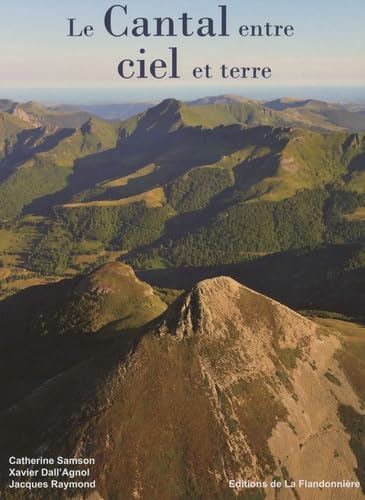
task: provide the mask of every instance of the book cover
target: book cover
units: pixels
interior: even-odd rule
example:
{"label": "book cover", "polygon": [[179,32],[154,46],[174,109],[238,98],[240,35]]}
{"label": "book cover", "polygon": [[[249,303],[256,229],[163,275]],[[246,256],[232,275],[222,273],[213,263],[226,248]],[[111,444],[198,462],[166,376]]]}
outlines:
{"label": "book cover", "polygon": [[230,1],[65,0],[57,3],[40,0],[1,0],[0,17],[0,498],[6,500],[216,500],[352,500],[365,498],[365,11],[364,0]]}

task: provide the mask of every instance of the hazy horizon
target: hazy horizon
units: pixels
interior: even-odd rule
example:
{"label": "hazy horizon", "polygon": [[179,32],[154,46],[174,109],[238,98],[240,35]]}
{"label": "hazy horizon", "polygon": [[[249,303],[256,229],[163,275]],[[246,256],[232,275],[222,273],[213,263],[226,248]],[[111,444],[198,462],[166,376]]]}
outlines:
{"label": "hazy horizon", "polygon": [[268,100],[286,97],[302,99],[312,99],[349,104],[365,104],[365,88],[361,86],[326,87],[308,86],[255,87],[240,88],[215,86],[202,88],[192,87],[174,88],[136,88],[132,89],[118,88],[6,88],[0,88],[0,99],[9,99],[20,102],[35,101],[47,105],[108,105],[135,102],[157,101],[167,98],[174,98],[184,100],[192,100],[207,97],[228,94],[233,94],[257,100]]}

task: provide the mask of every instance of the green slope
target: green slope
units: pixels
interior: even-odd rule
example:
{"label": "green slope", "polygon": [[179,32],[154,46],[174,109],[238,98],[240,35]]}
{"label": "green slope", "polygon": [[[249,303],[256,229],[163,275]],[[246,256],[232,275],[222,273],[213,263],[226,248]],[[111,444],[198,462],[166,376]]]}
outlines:
{"label": "green slope", "polygon": [[18,136],[13,149],[3,161],[7,176],[0,185],[0,220],[6,220],[21,214],[23,208],[39,198],[59,192],[68,185],[67,179],[72,173],[74,162],[79,159],[112,148],[117,142],[117,127],[111,124],[97,119],[87,121],[80,129],[56,129],[55,131],[47,129],[36,129],[25,137]]}
{"label": "green slope", "polygon": [[3,105],[2,108],[8,113],[36,126],[47,126],[63,128],[78,128],[90,118],[90,113],[74,109],[65,109],[61,107],[48,107],[32,101],[24,103],[19,103],[11,101],[3,101]]}
{"label": "green slope", "polygon": [[120,263],[110,263],[87,275],[61,281],[55,284],[33,287],[0,302],[1,378],[5,378],[7,372],[11,371],[13,383],[2,395],[1,406],[3,407],[20,397],[26,392],[69,367],[88,358],[103,349],[117,336],[122,335],[149,322],[161,314],[166,309],[166,305],[149,285],[138,280],[131,268]]}
{"label": "green slope", "polygon": [[[0,161],[3,157],[3,156],[11,150],[16,141],[18,134],[25,129],[32,128],[32,125],[25,122],[14,116],[12,116],[7,113],[0,110]],[[1,171],[0,174],[1,177]]]}
{"label": "green slope", "polygon": [[339,129],[345,129],[351,131],[365,131],[365,116],[364,112],[347,110],[345,106],[336,104],[313,100],[284,99],[286,98],[265,103],[267,107],[283,114],[288,119],[301,121],[309,126],[317,125],[319,128],[332,130]]}

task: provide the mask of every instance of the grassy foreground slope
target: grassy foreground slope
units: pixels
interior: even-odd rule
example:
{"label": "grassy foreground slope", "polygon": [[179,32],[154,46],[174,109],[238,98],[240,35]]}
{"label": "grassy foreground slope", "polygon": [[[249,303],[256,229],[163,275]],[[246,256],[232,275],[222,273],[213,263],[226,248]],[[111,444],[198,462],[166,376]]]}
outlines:
{"label": "grassy foreground slope", "polygon": [[12,380],[3,391],[1,404],[2,408],[14,402],[36,386],[55,376],[64,370],[104,349],[114,337],[142,326],[163,313],[167,305],[150,286],[137,279],[132,269],[120,263],[114,262],[105,265],[90,274],[64,280],[58,283],[32,287],[0,302],[1,377],[4,381],[10,371]]}
{"label": "grassy foreground slope", "polygon": [[[39,454],[39,435],[42,435],[42,453],[48,456],[73,456],[94,457],[97,463],[91,470],[91,479],[96,479],[96,492],[103,498],[132,498],[137,490],[140,499],[221,498],[265,498],[269,491],[259,487],[251,491],[229,489],[229,477],[248,477],[257,481],[280,479],[337,480],[341,476],[359,482],[364,490],[363,461],[364,446],[355,424],[364,421],[364,410],[337,359],[342,348],[339,336],[277,303],[225,277],[203,281],[171,305],[164,315],[143,329],[114,337],[113,342],[41,386],[15,405],[0,413],[0,423],[6,431],[1,437],[0,460],[4,463],[11,449],[19,456]],[[362,490],[353,488],[343,497],[349,500],[363,498]],[[0,479],[4,499],[14,498],[2,475]],[[26,498],[47,498],[48,491],[39,490]],[[277,490],[276,497],[285,499],[285,490]],[[313,498],[304,490],[300,490],[302,498]],[[75,496],[83,492],[72,490],[70,494]],[[321,461],[315,459],[320,451]]]}

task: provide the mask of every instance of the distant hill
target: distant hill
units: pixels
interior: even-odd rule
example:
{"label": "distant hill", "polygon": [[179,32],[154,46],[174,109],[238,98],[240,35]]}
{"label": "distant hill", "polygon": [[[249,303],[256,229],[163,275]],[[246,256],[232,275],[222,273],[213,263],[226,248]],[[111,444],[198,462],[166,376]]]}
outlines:
{"label": "distant hill", "polygon": [[[279,480],[337,481],[344,477],[350,481],[359,481],[364,491],[363,462],[364,446],[361,434],[365,417],[360,401],[338,360],[343,350],[338,334],[305,318],[276,302],[249,289],[226,277],[218,277],[200,283],[174,303],[161,318],[139,330],[117,336],[111,344],[96,348],[89,357],[49,379],[0,414],[1,433],[0,462],[4,472],[9,455],[94,458],[97,464],[91,467],[90,480],[96,479],[95,495],[99,498],[132,498],[136,496],[143,499],[216,498],[265,498],[264,481]],[[261,484],[252,489],[229,488],[230,478],[248,478]],[[0,482],[4,498],[23,498],[7,489],[3,475]],[[351,499],[364,498],[360,489],[352,488]],[[37,498],[50,498],[47,490],[37,490]],[[117,276],[113,286],[126,290],[124,281],[119,285]],[[286,498],[280,489],[277,498]],[[73,496],[83,492],[75,490]]]}
{"label": "distant hill", "polygon": [[[234,94],[224,94],[219,96],[206,97],[184,103],[186,123],[190,125],[201,125],[207,127],[239,123],[254,126],[260,125],[305,127],[320,131],[333,130],[365,131],[365,117],[364,110],[359,107],[341,105],[313,100],[303,100],[292,98],[283,98],[267,102],[250,99]],[[157,102],[143,102],[86,106],[79,106],[79,108],[105,119],[120,120],[126,120],[137,114],[142,113],[158,104]]]}
{"label": "distant hill", "polygon": [[[260,125],[305,127],[320,131],[329,130],[338,130],[365,131],[365,115],[363,109],[315,100],[303,100],[291,98],[283,98],[267,102],[255,100],[232,94],[225,94],[218,96],[207,97],[184,103],[186,120],[189,125],[199,124],[206,127],[239,123],[254,126]],[[156,101],[118,103],[120,104],[66,106],[42,106],[33,102],[22,104],[4,99],[0,103],[0,111],[8,113],[36,126],[43,126],[47,125],[70,128],[76,128],[80,126],[92,116],[98,116],[104,119],[118,121],[127,120],[157,105]]]}
{"label": "distant hill", "polygon": [[304,120],[315,123],[319,123],[324,120],[337,127],[354,131],[364,131],[365,121],[365,115],[364,111],[351,111],[342,105],[326,103],[321,101],[311,100],[279,99],[266,103],[266,106],[274,110],[283,112],[294,119],[299,116]]}
{"label": "distant hill", "polygon": [[71,108],[69,109],[58,106],[59,107],[50,107],[41,105],[35,102],[20,103],[9,100],[3,99],[0,102],[0,111],[5,112],[22,120],[36,127],[47,126],[51,126],[65,128],[72,128],[80,126],[91,117],[90,113]]}
{"label": "distant hill", "polygon": [[201,110],[208,106],[215,108],[216,113],[232,113],[236,120],[229,123],[245,123],[249,125],[264,125],[298,127],[303,127],[319,131],[336,130],[365,131],[365,116],[363,110],[355,111],[342,105],[313,100],[302,100],[291,98],[283,98],[267,102],[251,100],[243,97],[230,94],[226,95],[204,98],[188,103],[188,107],[195,107]]}

